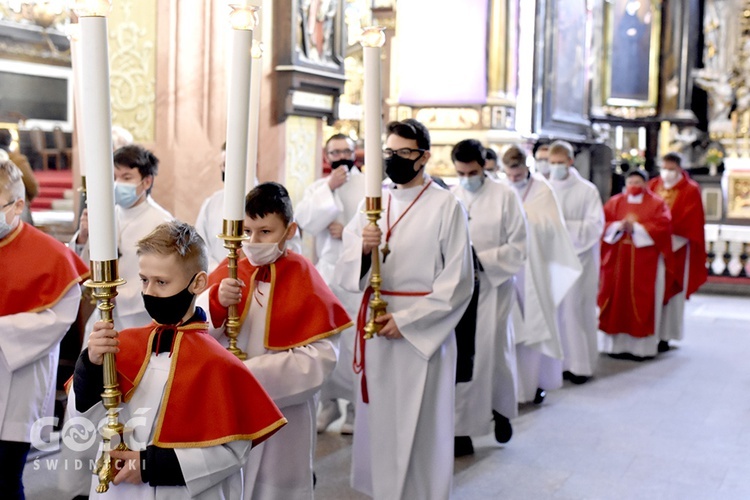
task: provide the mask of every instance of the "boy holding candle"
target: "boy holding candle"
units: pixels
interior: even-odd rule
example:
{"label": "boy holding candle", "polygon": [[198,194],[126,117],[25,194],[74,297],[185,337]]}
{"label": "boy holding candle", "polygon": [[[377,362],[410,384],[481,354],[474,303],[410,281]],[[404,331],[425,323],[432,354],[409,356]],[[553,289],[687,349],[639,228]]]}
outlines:
{"label": "boy holding candle", "polygon": [[[115,200],[115,214],[117,226],[117,238],[119,254],[118,265],[120,277],[126,280],[126,284],[118,288],[117,306],[114,310],[116,326],[121,329],[137,327],[148,323],[151,319],[145,309],[141,298],[138,271],[138,258],[136,254],[136,245],[139,240],[147,235],[158,225],[172,219],[172,215],[154,201],[150,195],[158,169],[159,160],[153,153],[137,145],[127,145],[114,152]],[[85,260],[89,259],[88,242],[89,236],[87,210],[84,210],[80,223],[79,231],[74,235],[72,243],[77,253]],[[91,331],[92,320],[88,322],[86,332]],[[95,311],[95,319],[99,317]]]}
{"label": "boy holding candle", "polygon": [[[366,193],[370,196],[384,194],[383,211],[378,227],[371,226],[363,213],[350,220],[344,231],[342,257],[336,271],[337,283],[352,292],[365,290],[370,280],[372,250],[382,244],[382,293],[388,304],[387,313],[375,319],[382,327],[375,339],[363,340],[363,324],[358,324],[358,345],[355,349],[356,370],[359,374],[352,470],[352,482],[355,489],[379,499],[450,498],[454,456],[453,444],[456,349],[454,330],[471,298],[474,282],[466,214],[457,199],[449,192],[437,186],[424,171],[430,156],[430,137],[425,125],[415,120],[409,119],[388,124],[386,147],[384,151],[386,173],[393,182],[383,191],[381,187],[382,174],[377,161],[364,166],[369,173]],[[366,292],[362,303],[365,314],[370,294]]]}
{"label": "boy holding candle", "polygon": [[[316,394],[334,369],[337,357],[337,349],[331,337],[352,325],[343,307],[308,260],[285,248],[297,229],[288,192],[280,183],[268,182],[257,186],[246,195],[244,230],[249,239],[242,244],[245,257],[238,262],[238,280],[229,279],[226,259],[210,274],[208,292],[201,299],[208,302],[212,334],[225,340],[224,328],[230,306],[236,305],[241,323],[237,346],[248,354],[245,363],[283,412],[289,423],[276,437],[251,452],[245,470],[245,498],[313,499],[312,453],[315,434]],[[245,387],[236,384],[237,394],[244,395]]]}
{"label": "boy holding candle", "polygon": [[52,416],[60,341],[75,320],[80,300],[80,283],[88,273],[86,265],[67,248],[56,240],[22,221],[21,217],[25,204],[25,191],[21,172],[10,160],[0,161],[0,280],[0,394],[0,496],[7,498],[24,498],[22,475],[31,440],[31,430],[34,423],[43,417]]}
{"label": "boy holding candle", "polygon": [[[91,496],[101,498],[239,498],[242,486],[240,470],[251,446],[264,441],[285,424],[285,420],[264,390],[240,362],[209,335],[205,312],[195,305],[196,296],[206,288],[208,279],[205,244],[192,226],[177,221],[160,225],[136,244],[143,303],[154,321],[147,326],[118,332],[110,322],[98,321],[76,365],[71,398],[77,411],[94,422],[99,421],[105,410],[100,401],[103,388],[103,358],[106,353],[116,353],[118,379],[125,403],[119,420],[133,431],[124,438],[130,450],[110,452],[119,471],[105,496],[94,493],[98,479],[93,477]],[[244,397],[238,398],[232,388],[242,386]]]}

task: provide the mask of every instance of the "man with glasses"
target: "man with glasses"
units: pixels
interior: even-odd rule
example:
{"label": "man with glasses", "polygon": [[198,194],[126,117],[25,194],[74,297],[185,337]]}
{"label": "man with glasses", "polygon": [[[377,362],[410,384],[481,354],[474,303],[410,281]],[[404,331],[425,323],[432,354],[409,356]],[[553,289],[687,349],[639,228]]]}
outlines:
{"label": "man with glasses", "polygon": [[[354,140],[342,134],[335,134],[329,138],[325,145],[325,158],[332,170],[329,176],[318,180],[307,188],[296,210],[296,220],[302,230],[311,233],[315,238],[317,260],[316,268],[337,297],[341,301],[350,317],[355,318],[361,301],[361,293],[351,293],[336,285],[333,279],[335,267],[341,256],[342,246],[342,233],[344,226],[357,212],[358,207],[364,196],[364,177],[354,163],[356,154]],[[322,433],[341,416],[337,398],[348,401],[345,420],[341,427],[341,434],[352,434],[354,425],[354,375],[351,368],[354,339],[354,328],[349,328],[341,333],[339,344],[339,360],[333,373],[321,390],[321,406],[317,420],[317,432]]]}
{"label": "man with glasses", "polygon": [[[365,215],[359,212],[344,229],[342,256],[336,271],[336,280],[348,290],[363,291],[369,283],[373,248],[382,246],[381,261],[382,294],[388,303],[387,312],[376,320],[382,327],[374,339],[364,340],[363,324],[359,321],[355,351],[355,370],[359,375],[355,385],[358,391],[352,466],[352,486],[376,499],[449,499],[453,472],[454,393],[457,351],[454,330],[471,300],[474,282],[466,214],[457,199],[448,191],[437,186],[424,171],[430,156],[430,137],[426,127],[415,119],[388,124],[384,156],[386,173],[392,182],[383,189],[383,210],[378,227],[370,226]],[[367,292],[362,302],[365,313],[369,296]]]}

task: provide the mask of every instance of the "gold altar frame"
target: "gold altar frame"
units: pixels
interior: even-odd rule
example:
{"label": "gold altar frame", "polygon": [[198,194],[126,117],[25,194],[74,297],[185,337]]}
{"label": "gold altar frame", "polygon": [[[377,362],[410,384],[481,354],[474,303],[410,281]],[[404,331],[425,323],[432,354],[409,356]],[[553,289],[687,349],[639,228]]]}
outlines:
{"label": "gold altar frame", "polygon": [[738,219],[750,219],[750,172],[731,172],[728,177],[727,195],[727,218]]}
{"label": "gold altar frame", "polygon": [[613,0],[613,2],[605,2],[605,58],[603,66],[604,73],[602,90],[604,106],[631,107],[653,107],[657,105],[659,85],[659,68],[662,0],[650,0],[648,4],[649,12],[651,16],[649,46],[648,96],[641,99],[624,98],[613,96],[611,90],[614,61],[612,56],[615,42],[614,35],[616,9],[625,5],[628,0]]}

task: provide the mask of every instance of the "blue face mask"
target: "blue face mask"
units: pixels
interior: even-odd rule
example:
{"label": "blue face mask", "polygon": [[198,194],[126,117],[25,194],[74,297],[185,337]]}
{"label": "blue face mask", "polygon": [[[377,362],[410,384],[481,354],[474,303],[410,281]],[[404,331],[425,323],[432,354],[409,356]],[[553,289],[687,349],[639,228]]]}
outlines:
{"label": "blue face mask", "polygon": [[550,178],[554,180],[563,180],[567,177],[568,173],[568,166],[565,164],[550,164]]}
{"label": "blue face mask", "polygon": [[459,182],[462,188],[466,189],[468,191],[473,193],[477,191],[482,187],[484,180],[484,176],[481,174],[477,175],[460,177]]}
{"label": "blue face mask", "polygon": [[6,236],[10,233],[13,228],[12,223],[8,223],[6,219],[6,215],[8,211],[7,207],[6,209],[0,211],[0,240]]}
{"label": "blue face mask", "polygon": [[140,183],[134,184],[116,182],[114,183],[115,191],[115,203],[123,208],[129,208],[133,206],[141,196],[137,192],[137,188]]}

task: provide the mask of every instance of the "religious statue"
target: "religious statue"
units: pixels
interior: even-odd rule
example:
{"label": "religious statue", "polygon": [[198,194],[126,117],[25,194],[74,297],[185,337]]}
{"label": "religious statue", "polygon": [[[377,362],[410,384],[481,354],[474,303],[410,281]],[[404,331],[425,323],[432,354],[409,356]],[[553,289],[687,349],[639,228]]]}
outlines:
{"label": "religious statue", "polygon": [[338,0],[301,0],[299,5],[299,24],[297,48],[303,56],[313,62],[322,63],[333,62],[334,56],[334,45],[336,30],[336,22],[338,10]]}

